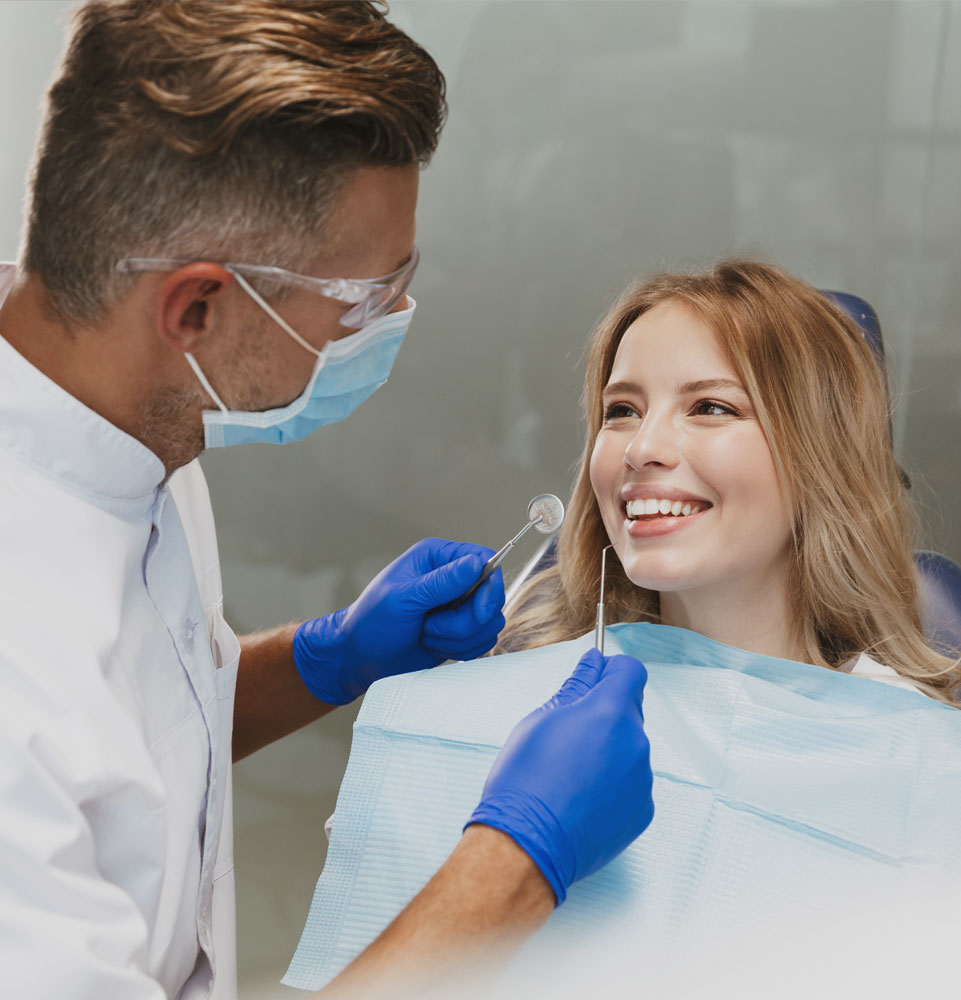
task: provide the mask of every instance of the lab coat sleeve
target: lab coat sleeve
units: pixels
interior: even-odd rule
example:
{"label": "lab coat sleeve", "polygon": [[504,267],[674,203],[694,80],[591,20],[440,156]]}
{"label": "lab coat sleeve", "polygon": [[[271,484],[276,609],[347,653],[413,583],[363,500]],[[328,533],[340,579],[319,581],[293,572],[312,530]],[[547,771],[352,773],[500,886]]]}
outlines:
{"label": "lab coat sleeve", "polygon": [[[98,753],[99,738],[65,700],[31,684],[28,672],[13,667],[0,656],[3,697],[0,707],[0,994],[22,1000],[103,1000],[112,996],[129,1000],[164,1000],[165,990],[145,973],[147,924],[131,897],[100,874],[90,815],[102,805],[95,779],[86,780],[87,766]],[[41,692],[48,699],[41,712],[36,700]]]}

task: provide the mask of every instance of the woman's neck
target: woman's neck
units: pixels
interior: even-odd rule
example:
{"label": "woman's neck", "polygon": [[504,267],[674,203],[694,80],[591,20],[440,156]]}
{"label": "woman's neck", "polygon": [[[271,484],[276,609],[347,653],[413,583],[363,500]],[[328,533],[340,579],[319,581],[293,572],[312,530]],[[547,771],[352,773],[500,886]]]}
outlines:
{"label": "woman's neck", "polygon": [[754,653],[799,661],[810,659],[794,626],[786,579],[778,579],[739,585],[733,581],[721,591],[716,587],[687,591],[662,592],[660,596],[660,616],[663,624],[686,628],[719,642]]}

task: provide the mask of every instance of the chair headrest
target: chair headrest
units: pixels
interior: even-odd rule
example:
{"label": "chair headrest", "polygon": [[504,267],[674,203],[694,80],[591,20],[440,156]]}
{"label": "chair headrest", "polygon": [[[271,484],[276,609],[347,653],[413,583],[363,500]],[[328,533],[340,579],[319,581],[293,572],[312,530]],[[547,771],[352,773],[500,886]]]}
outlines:
{"label": "chair headrest", "polygon": [[879,319],[874,309],[861,297],[849,293],[827,290],[821,290],[821,294],[833,302],[858,325],[882,368],[885,369],[885,356],[882,336]]}

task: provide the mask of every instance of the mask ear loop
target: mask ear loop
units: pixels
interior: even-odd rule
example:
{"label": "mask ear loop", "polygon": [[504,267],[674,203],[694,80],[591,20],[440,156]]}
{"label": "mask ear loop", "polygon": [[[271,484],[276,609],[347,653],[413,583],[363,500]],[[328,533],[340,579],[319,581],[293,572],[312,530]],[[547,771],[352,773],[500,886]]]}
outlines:
{"label": "mask ear loop", "polygon": [[595,634],[595,646],[602,655],[604,654],[604,637],[605,633],[604,616],[604,596],[606,569],[606,553],[613,545],[608,545],[602,551],[602,558],[599,601],[597,607]]}
{"label": "mask ear loop", "polygon": [[[228,266],[227,269],[246,293],[283,329],[304,348],[316,356],[320,356],[320,352],[304,340],[262,297],[248,282],[243,276]],[[216,392],[191,353],[185,352],[185,358],[205,390],[221,412],[228,414],[229,410]]]}
{"label": "mask ear loop", "polygon": [[250,284],[242,275],[228,266],[227,269],[246,293],[286,332],[299,344],[316,357],[321,356],[321,351],[315,348],[296,332]]}
{"label": "mask ear loop", "polygon": [[185,358],[203,387],[213,401],[222,412],[227,413],[228,409],[215,391],[207,378],[202,371],[191,353],[185,352]]}

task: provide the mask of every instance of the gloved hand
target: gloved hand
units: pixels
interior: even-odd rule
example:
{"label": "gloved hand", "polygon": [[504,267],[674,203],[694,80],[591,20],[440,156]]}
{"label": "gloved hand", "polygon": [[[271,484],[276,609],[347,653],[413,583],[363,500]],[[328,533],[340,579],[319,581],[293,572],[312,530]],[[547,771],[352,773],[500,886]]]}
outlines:
{"label": "gloved hand", "polygon": [[523,719],[513,730],[490,772],[479,803],[467,824],[481,823],[504,831],[530,855],[552,886],[559,906],[571,884],[603,867],[644,831],[653,818],[652,779],[648,741],[643,727],[642,694],[648,673],[641,662],[624,654],[605,658],[594,648],[583,656],[574,672],[554,697]]}
{"label": "gloved hand", "polygon": [[433,667],[449,659],[473,659],[491,649],[505,622],[501,612],[505,598],[502,573],[498,569],[462,607],[436,611],[465,592],[476,582],[493,550],[483,546],[433,538],[421,540],[382,571],[349,607],[301,624],[293,639],[293,657],[304,683],[317,698],[331,705],[344,704],[363,694],[373,682],[383,677]]}

